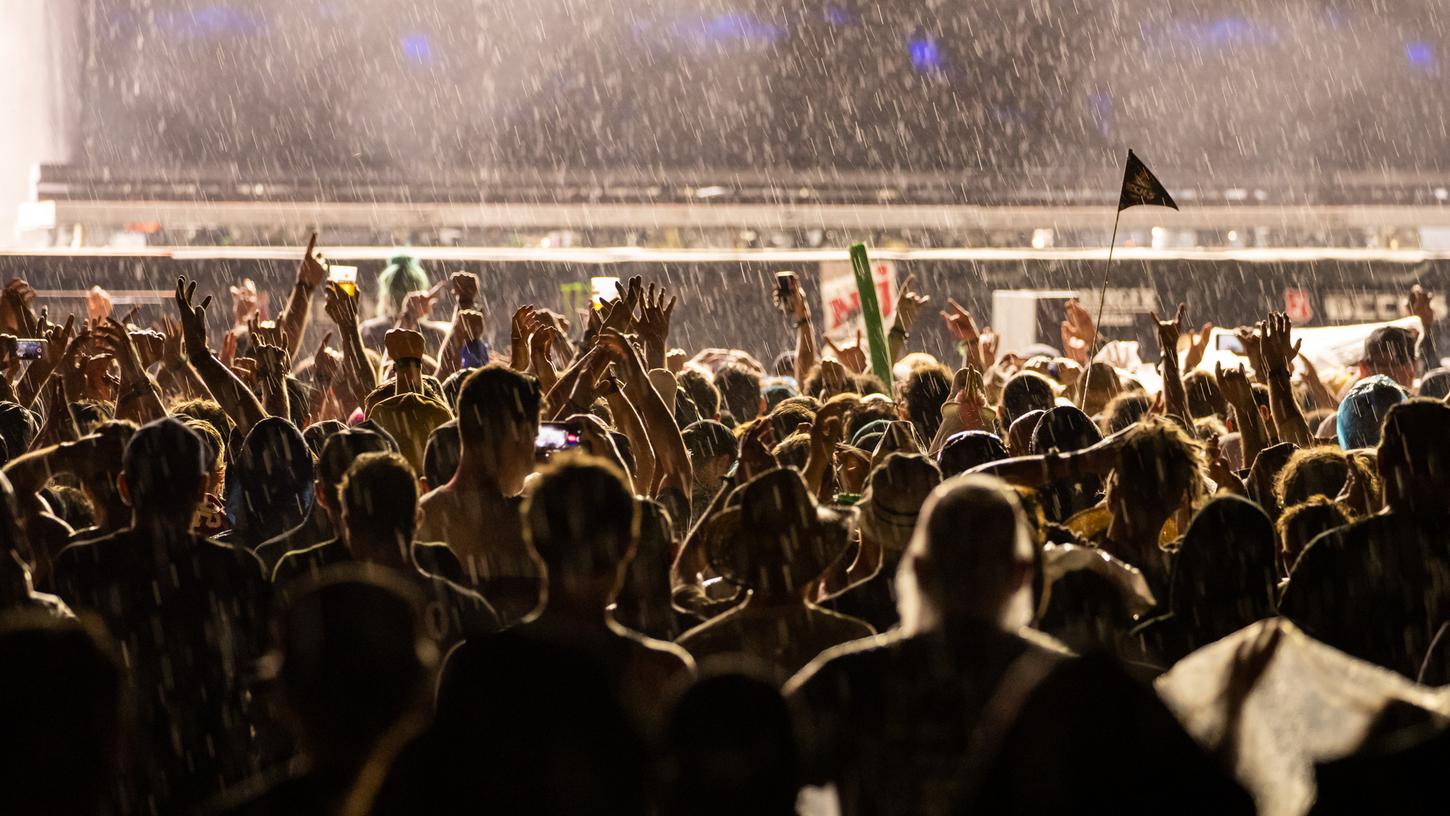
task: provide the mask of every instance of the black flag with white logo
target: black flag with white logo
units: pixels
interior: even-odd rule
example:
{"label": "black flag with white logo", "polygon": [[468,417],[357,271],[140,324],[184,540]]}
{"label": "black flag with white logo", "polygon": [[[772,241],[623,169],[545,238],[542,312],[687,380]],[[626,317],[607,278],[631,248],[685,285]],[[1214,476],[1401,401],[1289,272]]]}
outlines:
{"label": "black flag with white logo", "polygon": [[1131,150],[1129,150],[1118,209],[1120,212],[1133,206],[1146,205],[1162,206],[1178,210],[1177,204],[1156,177]]}

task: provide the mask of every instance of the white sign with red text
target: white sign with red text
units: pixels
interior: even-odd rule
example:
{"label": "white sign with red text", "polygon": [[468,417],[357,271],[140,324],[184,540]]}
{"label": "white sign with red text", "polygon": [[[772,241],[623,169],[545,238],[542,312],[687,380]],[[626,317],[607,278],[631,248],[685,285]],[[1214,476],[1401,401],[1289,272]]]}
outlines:
{"label": "white sign with red text", "polygon": [[[820,264],[820,287],[824,316],[823,335],[838,344],[855,342],[857,332],[864,330],[859,293],[850,261],[825,261]],[[889,330],[894,320],[898,288],[896,265],[894,261],[873,261],[872,268],[877,297],[881,312],[883,326]]]}

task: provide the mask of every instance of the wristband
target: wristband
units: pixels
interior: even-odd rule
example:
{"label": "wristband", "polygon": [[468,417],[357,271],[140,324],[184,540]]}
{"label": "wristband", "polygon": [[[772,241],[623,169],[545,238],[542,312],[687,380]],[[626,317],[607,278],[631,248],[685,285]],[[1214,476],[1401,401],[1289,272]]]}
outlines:
{"label": "wristband", "polygon": [[394,363],[395,367],[407,364],[412,364],[421,366],[423,360],[419,357],[412,356],[408,357],[402,357],[395,360]]}

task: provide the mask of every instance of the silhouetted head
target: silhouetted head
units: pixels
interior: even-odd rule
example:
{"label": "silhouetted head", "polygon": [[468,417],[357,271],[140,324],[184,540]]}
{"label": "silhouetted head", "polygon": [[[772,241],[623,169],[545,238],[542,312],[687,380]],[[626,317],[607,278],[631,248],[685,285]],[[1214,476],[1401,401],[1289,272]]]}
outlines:
{"label": "silhouetted head", "polygon": [[915,427],[919,438],[929,441],[935,438],[942,420],[942,406],[951,394],[952,373],[938,363],[914,367],[905,378],[900,389],[900,397],[904,406],[906,417]]}
{"label": "silhouetted head", "polygon": [[137,519],[143,518],[169,521],[184,528],[189,527],[195,508],[203,496],[206,484],[207,467],[203,443],[196,433],[180,421],[167,417],[148,424],[135,432],[126,447],[123,462],[122,489],[124,498],[132,508]]}
{"label": "silhouetted head", "polygon": [[986,463],[1008,458],[1008,453],[1000,438],[985,431],[961,431],[949,437],[937,455],[937,462],[945,479],[960,474]]}
{"label": "silhouetted head", "polygon": [[393,451],[392,445],[382,435],[365,429],[351,428],[333,435],[324,443],[318,462],[317,499],[335,515],[341,511],[340,490],[343,478],[356,459],[363,454]]}
{"label": "silhouetted head", "polygon": [[743,424],[758,417],[763,404],[760,377],[753,371],[743,366],[731,364],[721,368],[715,375],[714,384],[721,396],[722,409],[729,412],[733,417],[737,424]]}
{"label": "silhouetted head", "polygon": [[228,493],[232,496],[233,484],[239,489],[239,506],[235,509],[237,526],[249,543],[258,543],[296,526],[309,510],[315,474],[312,454],[298,429],[286,419],[269,417],[255,424],[247,436],[235,467],[230,470]]}
{"label": "silhouetted head", "polygon": [[1387,502],[1392,509],[1404,509],[1419,512],[1444,512],[1446,505],[1446,496],[1450,494],[1450,408],[1438,401],[1416,399],[1393,406],[1385,416],[1382,435],[1377,453],[1377,464]]}
{"label": "silhouetted head", "polygon": [[1317,446],[1295,451],[1275,479],[1275,496],[1279,506],[1284,508],[1304,502],[1315,496],[1337,497],[1344,486],[1348,473],[1348,458],[1345,452],[1332,446]]}
{"label": "silhouetted head", "polygon": [[1374,375],[1356,382],[1346,394],[1338,409],[1337,432],[1340,446],[1345,449],[1371,448],[1378,444],[1384,419],[1391,408],[1406,399],[1406,392],[1390,376]]}
{"label": "silhouetted head", "polygon": [[602,816],[648,812],[644,800],[645,746],[622,705],[607,672],[592,654],[553,639],[534,627],[520,627],[484,638],[470,639],[450,653],[438,684],[436,715],[429,739],[437,746],[431,780],[460,813],[490,802],[542,816]]}
{"label": "silhouetted head", "polygon": [[343,537],[350,545],[363,540],[394,541],[398,544],[400,559],[406,563],[418,520],[418,488],[416,475],[402,456],[388,451],[360,454],[348,469],[340,485],[341,510],[340,517]]}
{"label": "silhouetted head", "polygon": [[1023,371],[1012,376],[1003,386],[1000,403],[1000,408],[1004,426],[1009,428],[1019,417],[1033,410],[1047,411],[1054,406],[1056,398],[1056,389],[1051,380],[1035,372]]}
{"label": "silhouetted head", "polygon": [[618,469],[602,459],[575,454],[556,456],[540,474],[524,504],[525,537],[546,568],[550,591],[570,591],[613,595],[624,566],[632,556],[638,534],[638,515],[635,501]]}
{"label": "silhouetted head", "polygon": [[[538,432],[541,393],[537,379],[501,364],[489,364],[471,374],[464,383],[458,398],[458,425],[463,456],[476,455],[495,462],[508,462],[519,468],[532,463],[533,449]],[[525,473],[509,474],[521,481]]]}
{"label": "silhouetted head", "polygon": [[739,674],[723,674],[702,678],[683,693],[671,711],[665,736],[664,769],[667,805],[666,812],[683,816],[736,816],[743,814],[786,816],[793,815],[800,781],[798,754],[789,711],[775,683]]}
{"label": "silhouetted head", "polygon": [[412,585],[390,573],[347,564],[326,569],[315,583],[288,595],[292,600],[277,612],[277,642],[281,660],[279,677],[290,722],[311,758],[324,764],[357,763],[366,757],[372,744],[404,716],[418,711],[426,704],[429,678],[437,657],[435,647],[425,635],[417,611],[423,604]]}
{"label": "silhouetted head", "polygon": [[1258,505],[1239,496],[1223,495],[1210,500],[1195,514],[1184,536],[1174,562],[1170,592],[1170,607],[1180,623],[1194,633],[1199,644],[1211,642],[1275,613],[1277,539],[1270,519]]}
{"label": "silhouetted head", "polygon": [[950,478],[935,489],[925,503],[914,536],[897,573],[899,603],[903,629],[914,632],[950,625],[957,620],[983,621],[1013,629],[1026,624],[1032,615],[1029,581],[1033,566],[1033,545],[1030,530],[1016,493],[999,480],[989,477],[970,475]]}

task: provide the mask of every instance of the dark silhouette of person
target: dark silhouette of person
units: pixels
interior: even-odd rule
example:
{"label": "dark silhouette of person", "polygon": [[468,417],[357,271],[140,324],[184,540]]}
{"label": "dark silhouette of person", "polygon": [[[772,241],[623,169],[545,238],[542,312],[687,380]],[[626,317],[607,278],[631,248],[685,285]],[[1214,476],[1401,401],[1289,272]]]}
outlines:
{"label": "dark silhouette of person", "polygon": [[421,615],[427,632],[445,652],[464,638],[494,632],[500,627],[497,614],[484,598],[472,590],[421,570],[415,558],[414,532],[417,521],[417,477],[401,455],[386,451],[359,454],[347,471],[339,488],[338,526],[342,539],[288,557],[295,563],[296,574],[316,573],[330,563],[353,562],[373,570],[392,574],[413,586],[422,600]]}
{"label": "dark silhouette of person", "polygon": [[[1034,544],[1016,494],[997,479],[964,475],[946,481],[929,498],[899,573],[903,625],[890,633],[828,650],[793,678],[784,689],[798,712],[807,783],[835,783],[845,816],[863,814],[981,812],[1107,812],[1117,802],[1128,812],[1145,812],[1146,807],[1208,813],[1251,812],[1252,803],[1244,793],[1217,773],[1152,692],[1135,684],[1110,660],[1074,659],[1022,627],[1030,620]],[[1112,779],[1087,785],[1098,775]]]}
{"label": "dark silhouette of person", "polygon": [[683,616],[674,609],[671,602],[670,570],[675,553],[674,528],[671,517],[662,504],[652,499],[638,498],[639,529],[638,543],[616,600],[613,615],[615,620],[630,629],[661,641],[672,641],[684,631]]}
{"label": "dark silhouette of person", "polygon": [[[300,431],[287,420],[279,417],[269,417],[255,424],[246,437],[236,461],[228,469],[226,508],[233,521],[233,528],[219,538],[254,550],[266,541],[295,528],[306,519],[311,506],[315,475],[312,455]],[[273,555],[280,557],[283,553],[273,551]]]}
{"label": "dark silhouette of person", "polygon": [[316,476],[313,504],[306,520],[294,528],[259,545],[254,551],[267,564],[272,565],[274,583],[283,560],[291,553],[305,550],[338,538],[337,524],[338,490],[342,477],[357,455],[368,452],[381,452],[395,449],[387,438],[373,431],[353,428],[333,433],[323,442],[317,453]]}
{"label": "dark silhouette of person", "polygon": [[318,579],[307,581],[277,613],[277,676],[282,722],[295,737],[299,754],[284,766],[270,769],[232,790],[209,811],[230,816],[278,816],[290,814],[338,812],[354,786],[358,773],[377,755],[416,735],[425,725],[430,692],[429,683],[438,659],[436,648],[426,637],[418,610],[424,605],[415,588],[395,575],[354,565],[328,567]]}
{"label": "dark silhouette of person", "polygon": [[[368,453],[396,452],[389,439],[374,431],[354,428],[336,434],[325,443],[318,462],[315,504],[328,519],[328,525],[337,535],[290,550],[278,560],[272,574],[273,582],[279,592],[286,592],[293,580],[306,575],[314,575],[326,565],[355,560],[342,534],[342,508],[341,485],[346,474],[358,457]],[[442,542],[414,542],[411,556],[415,565],[424,572],[460,584],[467,580],[457,556]],[[283,546],[289,542],[306,540],[307,525],[305,524],[285,536],[268,542],[264,547]]]}
{"label": "dark silhouette of person", "polygon": [[540,576],[538,567],[523,540],[520,511],[524,480],[534,470],[534,445],[537,437],[541,396],[537,379],[500,364],[490,364],[468,375],[458,397],[458,427],[461,444],[460,460],[453,479],[422,497],[418,537],[425,541],[441,541],[449,545],[462,561],[468,582],[494,604],[505,624],[517,623],[539,606]]}
{"label": "dark silhouette of person", "polygon": [[121,773],[129,752],[127,728],[131,718],[120,661],[108,636],[95,624],[59,619],[42,610],[10,610],[0,616],[0,726],[5,736],[0,742],[0,780],[5,812],[57,816],[85,816],[122,813]]}
{"label": "dark silhouette of person", "polygon": [[[1056,406],[1047,411],[1034,430],[1030,446],[1030,454],[1046,454],[1054,450],[1060,453],[1068,453],[1088,448],[1102,440],[1102,434],[1090,417],[1074,406]],[[1039,491],[1044,514],[1050,522],[1062,523],[1075,514],[1096,505],[1102,494],[1102,480],[1097,476],[1087,475],[1074,479],[1063,479],[1044,486]]]}
{"label": "dark silhouette of person", "polygon": [[1210,500],[1194,514],[1173,561],[1168,600],[1169,613],[1139,627],[1150,654],[1158,665],[1168,667],[1197,649],[1258,621],[1276,615],[1275,596],[1277,585],[1276,555],[1277,541],[1272,523],[1259,505],[1238,496],[1224,495]]}
{"label": "dark silhouette of person", "polygon": [[1315,637],[1350,654],[1434,685],[1450,681],[1450,649],[1438,649],[1435,660],[1426,663],[1437,635],[1450,619],[1450,484],[1450,406],[1418,398],[1392,407],[1386,415],[1376,457],[1387,510],[1324,534],[1311,541],[1294,566],[1280,601],[1279,611]]}
{"label": "dark silhouette of person", "polygon": [[196,433],[182,423],[168,417],[141,427],[125,448],[119,489],[132,511],[131,527],[102,538],[70,545],[54,558],[54,587],[77,612],[93,612],[103,620],[126,658],[130,682],[137,695],[140,721],[147,729],[136,807],[184,810],[253,772],[261,761],[254,739],[254,716],[259,716],[249,702],[264,641],[270,590],[261,561],[246,549],[196,537],[190,530],[193,514],[207,487],[204,447]]}
{"label": "dark silhouette of person", "polygon": [[732,673],[703,677],[682,694],[670,713],[662,753],[662,812],[679,816],[733,816],[737,814],[758,814],[762,816],[793,816],[800,784],[799,758],[790,712],[775,683],[767,679]]}
{"label": "dark silhouette of person", "polygon": [[711,557],[730,581],[749,590],[742,603],[686,632],[677,642],[698,660],[745,657],[770,667],[782,682],[828,648],[876,633],[867,622],[822,608],[810,600],[821,576],[847,550],[852,520],[831,508],[818,507],[798,472],[791,467],[768,470],[737,489],[738,505],[721,511],[711,520],[710,549],[718,554]]}
{"label": "dark silhouette of person", "polygon": [[662,718],[661,700],[692,676],[695,663],[683,648],[627,629],[608,610],[622,586],[638,544],[637,504],[618,469],[601,459],[578,454],[554,457],[538,478],[525,504],[526,538],[546,574],[545,606],[519,627],[526,631],[539,631],[594,654],[609,674],[624,702],[646,727],[656,725]]}
{"label": "dark silhouette of person", "polygon": [[448,656],[439,682],[435,718],[425,733],[400,753],[372,795],[358,795],[358,801],[370,801],[373,816],[400,816],[404,814],[527,813],[542,816],[637,816],[649,812],[649,760],[646,743],[617,695],[617,682],[595,652],[536,627],[524,626],[462,643]]}

